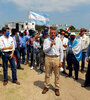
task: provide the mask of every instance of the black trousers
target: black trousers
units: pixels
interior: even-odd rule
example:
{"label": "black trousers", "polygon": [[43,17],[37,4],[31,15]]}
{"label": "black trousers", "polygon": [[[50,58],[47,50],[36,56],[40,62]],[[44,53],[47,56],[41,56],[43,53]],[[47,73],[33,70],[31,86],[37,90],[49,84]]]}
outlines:
{"label": "black trousers", "polygon": [[69,69],[69,76],[72,76],[72,69],[73,71],[72,64],[74,66],[75,74],[75,79],[78,79],[78,75],[79,67],[79,63],[75,57],[74,54],[68,54],[67,56]]}
{"label": "black trousers", "polygon": [[90,61],[89,59],[88,67],[86,75],[86,79],[85,83],[88,84],[90,84]]}

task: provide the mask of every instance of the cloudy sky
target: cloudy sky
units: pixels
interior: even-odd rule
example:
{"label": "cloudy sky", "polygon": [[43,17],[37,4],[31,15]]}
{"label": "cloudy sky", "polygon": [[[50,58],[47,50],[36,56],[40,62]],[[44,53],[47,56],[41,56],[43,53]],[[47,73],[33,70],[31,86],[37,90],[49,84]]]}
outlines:
{"label": "cloudy sky", "polygon": [[90,0],[0,0],[0,28],[5,22],[18,21],[23,21],[27,20],[28,9],[29,9],[36,12],[41,12],[49,14],[50,19],[50,23],[53,24],[69,24],[73,25],[77,28],[80,29],[78,28],[84,27],[88,29],[90,29]]}

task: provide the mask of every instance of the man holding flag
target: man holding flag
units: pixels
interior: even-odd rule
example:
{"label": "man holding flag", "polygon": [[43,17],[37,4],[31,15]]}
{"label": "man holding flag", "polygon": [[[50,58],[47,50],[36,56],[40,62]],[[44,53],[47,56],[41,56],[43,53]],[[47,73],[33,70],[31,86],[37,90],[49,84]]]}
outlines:
{"label": "man holding flag", "polygon": [[68,54],[67,55],[68,59],[69,73],[68,77],[72,77],[72,63],[74,65],[75,75],[75,80],[78,80],[78,76],[79,66],[79,62],[80,62],[82,58],[82,54],[81,43],[76,39],[76,35],[73,31],[70,35],[70,39],[68,43],[68,47],[67,50]]}

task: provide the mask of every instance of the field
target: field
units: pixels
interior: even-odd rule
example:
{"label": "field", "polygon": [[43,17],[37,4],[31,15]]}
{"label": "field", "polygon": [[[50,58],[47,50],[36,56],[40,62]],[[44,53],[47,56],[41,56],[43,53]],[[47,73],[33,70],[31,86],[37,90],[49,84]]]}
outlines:
{"label": "field", "polygon": [[43,96],[42,91],[44,87],[44,78],[45,74],[44,73],[40,75],[37,74],[39,73],[35,70],[30,70],[30,69],[29,65],[22,65],[22,66],[24,69],[24,71],[20,70],[17,70],[18,81],[22,84],[19,86],[17,85],[12,83],[12,80],[11,69],[9,66],[8,71],[9,81],[7,86],[3,86],[3,69],[1,70],[0,75],[0,100],[90,100],[90,87],[86,88],[82,88],[81,85],[83,82],[84,84],[85,77],[85,73],[83,74],[82,75],[80,71],[79,74],[79,80],[75,82],[73,78],[69,78],[71,79],[65,77],[64,75],[60,74],[60,91],[61,95],[59,97],[55,96],[54,89],[54,75],[53,73],[50,79],[50,87],[49,91],[45,94]]}

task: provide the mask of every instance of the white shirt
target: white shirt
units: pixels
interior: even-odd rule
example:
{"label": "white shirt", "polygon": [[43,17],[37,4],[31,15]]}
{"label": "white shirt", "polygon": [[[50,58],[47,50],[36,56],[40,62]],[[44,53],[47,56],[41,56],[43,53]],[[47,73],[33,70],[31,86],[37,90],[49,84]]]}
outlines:
{"label": "white shirt", "polygon": [[[0,37],[0,50],[1,50],[4,52],[8,52],[16,49],[15,48],[14,42],[12,37],[10,35],[7,39],[4,35]],[[2,50],[4,47],[10,47],[8,46],[13,46],[13,49]]]}
{"label": "white shirt", "polygon": [[56,36],[59,38],[61,38],[61,35],[59,34]]}
{"label": "white shirt", "polygon": [[77,38],[79,41],[80,42],[81,42],[83,53],[85,51],[86,53],[86,50],[90,42],[90,38],[84,34],[83,36],[79,36],[81,35],[77,36]]}
{"label": "white shirt", "polygon": [[63,50],[68,50],[66,49],[68,48],[63,46],[64,44],[67,45],[68,45],[68,39],[64,37],[64,38],[65,39],[61,40],[62,44],[63,48]]}
{"label": "white shirt", "polygon": [[48,38],[44,40],[43,47],[43,51],[44,51],[46,55],[53,56],[60,56],[60,61],[63,62],[63,49],[62,44],[60,38],[57,37],[53,40],[55,40],[56,45],[53,45],[51,48],[51,43],[52,41],[49,36]]}

